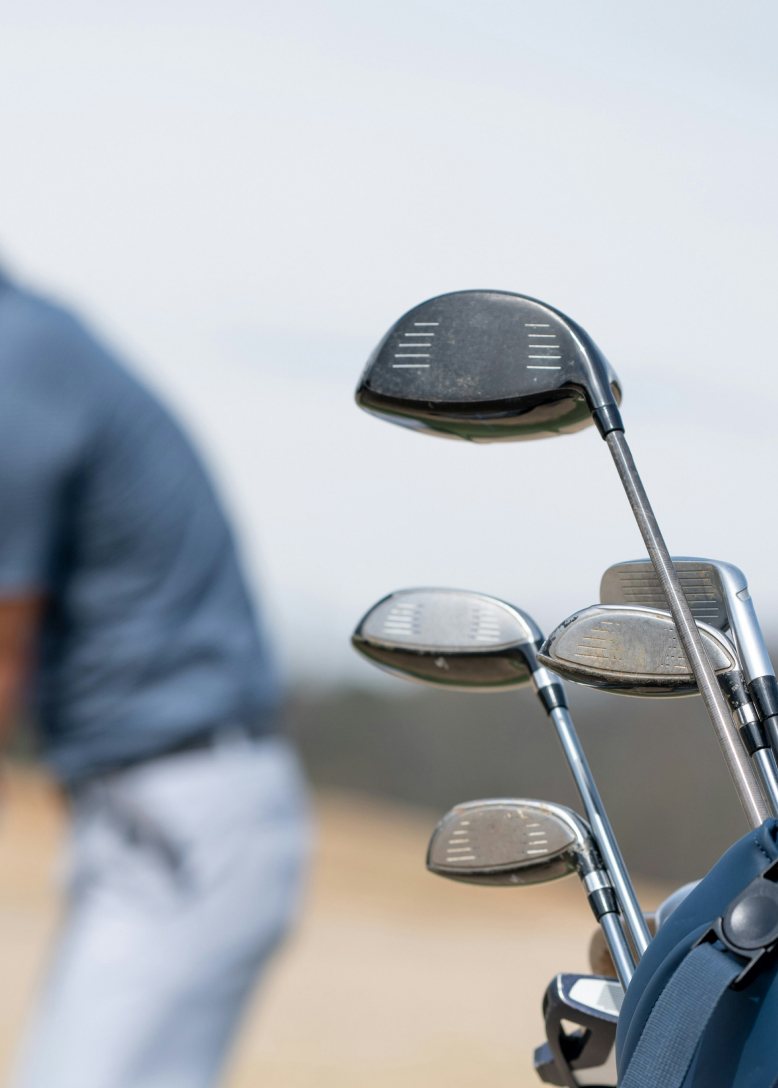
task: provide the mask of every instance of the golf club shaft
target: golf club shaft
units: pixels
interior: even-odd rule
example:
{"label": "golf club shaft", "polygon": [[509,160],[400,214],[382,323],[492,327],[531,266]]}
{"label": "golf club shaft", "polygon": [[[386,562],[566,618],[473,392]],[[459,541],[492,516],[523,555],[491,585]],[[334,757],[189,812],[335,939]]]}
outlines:
{"label": "golf club shaft", "polygon": [[698,630],[636,467],[623,431],[613,430],[605,436],[649,555],[666,598],[680,639],[695,678],[747,818],[752,828],[758,827],[769,815],[752,766],[737,736],[730,714],[703,646]]}
{"label": "golf club shaft", "polygon": [[550,713],[574,779],[596,842],[614,887],[626,924],[639,958],[643,955],[651,939],[648,928],[622,856],[567,707],[555,707]]}
{"label": "golf club shaft", "polygon": [[617,914],[607,913],[601,917],[600,922],[619,980],[625,992],[634,973],[635,967],[620,918]]}

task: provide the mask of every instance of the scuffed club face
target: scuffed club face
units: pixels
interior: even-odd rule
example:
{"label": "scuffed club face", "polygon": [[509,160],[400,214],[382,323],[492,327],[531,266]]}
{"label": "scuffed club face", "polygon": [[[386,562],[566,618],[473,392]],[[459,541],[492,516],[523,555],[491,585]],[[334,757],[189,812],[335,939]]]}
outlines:
{"label": "scuffed club face", "polygon": [[407,313],[387,334],[369,360],[356,394],[357,403],[364,409],[396,423],[435,434],[481,442],[540,438],[579,430],[591,424],[591,409],[615,403],[619,397],[617,376],[584,330],[555,309],[525,296],[499,291],[465,291],[435,297]]}
{"label": "scuffed club face", "polygon": [[436,874],[467,882],[503,885],[533,884],[563,877],[575,870],[577,856],[584,847],[583,824],[568,810],[548,802],[520,799],[496,799],[466,803],[455,807],[437,825],[428,847],[427,867]]}

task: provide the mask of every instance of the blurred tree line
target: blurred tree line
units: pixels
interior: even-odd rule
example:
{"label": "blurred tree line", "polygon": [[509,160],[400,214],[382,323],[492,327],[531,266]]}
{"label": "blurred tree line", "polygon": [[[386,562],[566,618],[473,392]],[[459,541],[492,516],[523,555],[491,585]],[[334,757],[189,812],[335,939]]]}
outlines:
{"label": "blurred tree line", "polygon": [[[361,690],[296,693],[288,709],[287,728],[299,745],[313,783],[423,806],[439,816],[457,802],[497,796],[520,796],[557,801],[582,810],[552,724],[531,691],[485,694],[441,691],[408,685],[408,693],[395,696]],[[700,697],[649,700],[616,696],[567,685],[574,721],[630,870],[641,876],[683,882],[702,876],[730,844],[749,830]]]}

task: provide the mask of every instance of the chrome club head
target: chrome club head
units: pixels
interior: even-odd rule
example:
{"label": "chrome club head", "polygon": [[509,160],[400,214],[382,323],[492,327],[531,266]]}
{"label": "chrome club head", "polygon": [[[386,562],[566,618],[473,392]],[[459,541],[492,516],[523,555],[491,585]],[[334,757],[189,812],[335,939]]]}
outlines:
{"label": "chrome club head", "polygon": [[471,802],[455,806],[437,825],[429,845],[426,867],[436,874],[471,883],[509,886],[531,884],[554,880],[576,871],[585,874],[601,867],[588,827],[583,820],[566,807],[543,801],[519,799],[498,799]]}
{"label": "chrome club head", "polygon": [[[695,620],[705,623],[724,631],[729,624],[726,598],[716,564],[707,560],[673,557],[673,563]],[[606,570],[601,580],[600,601],[604,604],[636,604],[663,610],[668,608],[664,593],[651,561],[647,559],[614,564]]]}
{"label": "chrome club head", "polygon": [[502,291],[473,290],[450,293],[428,300],[405,314],[388,332],[369,359],[355,395],[360,407],[389,421],[428,433],[480,442],[542,438],[580,430],[594,421],[607,430],[618,417],[619,383],[615,373],[586,332],[558,310],[528,296]]}
{"label": "chrome club head", "polygon": [[519,609],[493,597],[469,591],[435,588],[420,588],[394,592],[373,606],[360,622],[351,638],[354,648],[378,667],[405,678],[446,687],[470,690],[492,690],[520,687],[529,683],[536,669],[535,650],[542,640],[542,634],[530,617]]}
{"label": "chrome club head", "polygon": [[[620,694],[638,696],[676,696],[697,694],[697,684],[682,648],[670,612],[637,605],[594,605],[576,613],[563,622],[548,636],[538,653],[538,662],[565,678],[584,685]],[[714,672],[725,691],[735,685],[745,696],[739,662],[733,645],[721,632],[707,624],[697,623]]]}

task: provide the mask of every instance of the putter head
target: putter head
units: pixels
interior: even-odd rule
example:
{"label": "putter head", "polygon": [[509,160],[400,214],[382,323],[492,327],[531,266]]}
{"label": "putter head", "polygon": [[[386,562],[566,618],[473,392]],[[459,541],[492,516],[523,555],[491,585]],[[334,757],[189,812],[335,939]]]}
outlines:
{"label": "putter head", "polygon": [[615,373],[586,332],[563,314],[540,301],[510,292],[475,290],[444,294],[423,303],[405,314],[388,332],[369,359],[355,395],[360,407],[389,421],[428,433],[480,442],[535,439],[578,431],[592,423],[592,412],[600,428],[615,429],[621,392]]}
{"label": "putter head", "polygon": [[[739,574],[745,587],[745,580],[741,573],[729,564],[720,564],[709,560],[685,557],[673,557],[673,563],[695,620],[724,631],[729,624],[726,596],[721,580],[720,567],[735,571]],[[600,601],[604,604],[635,604],[665,610],[669,607],[650,559],[616,563],[606,570],[601,580]]]}
{"label": "putter head", "polygon": [[[537,655],[539,663],[573,682],[619,694],[635,696],[683,696],[697,693],[696,681],[682,648],[671,616],[668,611],[637,605],[595,605],[575,613],[556,628],[546,639]],[[739,659],[731,641],[713,626],[698,622],[701,636],[713,669],[725,691],[734,686],[739,691],[744,691]]]}
{"label": "putter head", "polygon": [[560,878],[586,866],[595,854],[588,825],[569,808],[548,802],[522,799],[495,799],[458,804],[438,824],[430,840],[427,858],[427,868],[438,875],[469,883],[509,886],[534,884]]}
{"label": "putter head", "polygon": [[479,593],[450,589],[420,588],[394,592],[373,606],[359,623],[352,637],[352,644],[357,651],[378,667],[408,679],[456,689],[480,691],[521,687],[528,684],[536,668],[535,651],[542,641],[542,634],[529,616],[506,602]]}

